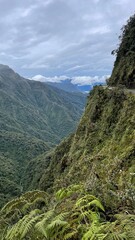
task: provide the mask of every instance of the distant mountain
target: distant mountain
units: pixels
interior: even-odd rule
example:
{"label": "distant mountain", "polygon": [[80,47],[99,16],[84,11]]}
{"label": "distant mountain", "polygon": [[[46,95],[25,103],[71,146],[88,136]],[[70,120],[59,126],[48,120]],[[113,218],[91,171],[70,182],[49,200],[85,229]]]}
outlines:
{"label": "distant mountain", "polygon": [[25,79],[20,76],[7,66],[0,65],[0,116],[1,114],[0,123],[0,130],[11,131],[19,133],[26,133],[31,136],[36,137],[43,140],[54,144],[59,142],[61,138],[65,137],[68,134],[73,131],[83,111],[86,97],[80,93],[68,93],[59,89],[44,83],[29,80]]}
{"label": "distant mountain", "polygon": [[66,79],[68,80],[64,80],[60,82],[47,82],[47,84],[55,87],[59,89],[61,89],[68,92],[83,92],[79,89],[78,85],[74,85],[71,81],[70,79]]}
{"label": "distant mountain", "polygon": [[93,86],[91,85],[81,85],[83,86],[78,86],[79,91],[86,93],[92,90]]}
{"label": "distant mountain", "polygon": [[[21,190],[20,182],[21,176],[30,159],[32,159],[47,151],[53,146],[59,143],[61,139],[65,137],[75,129],[77,124],[84,109],[86,98],[84,94],[78,92],[72,93],[66,92],[57,88],[44,83],[29,80],[22,77],[16,73],[10,68],[4,65],[0,65],[0,202],[2,203],[11,197],[19,194]],[[10,175],[6,173],[10,171]]]}
{"label": "distant mountain", "polygon": [[103,85],[102,81],[101,83],[99,82],[95,82],[94,84],[84,85],[74,84],[72,83],[72,79],[65,79],[67,80],[63,80],[59,82],[47,82],[47,84],[55,87],[59,89],[61,89],[68,92],[76,92],[87,93],[93,89],[93,86],[98,85]]}

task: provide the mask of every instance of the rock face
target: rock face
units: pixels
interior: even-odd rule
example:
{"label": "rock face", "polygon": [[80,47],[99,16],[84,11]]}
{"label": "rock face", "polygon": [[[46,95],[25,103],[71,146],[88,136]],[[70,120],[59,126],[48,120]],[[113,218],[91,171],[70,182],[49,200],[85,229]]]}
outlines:
{"label": "rock face", "polygon": [[113,51],[113,53],[116,53],[116,60],[114,66],[114,70],[113,68],[112,74],[108,82],[109,85],[112,86],[123,85],[127,87],[128,88],[135,88],[135,39],[135,15],[129,19],[129,20],[126,26],[123,27],[122,30],[123,31],[121,37],[120,35],[120,40],[121,42],[117,50]]}

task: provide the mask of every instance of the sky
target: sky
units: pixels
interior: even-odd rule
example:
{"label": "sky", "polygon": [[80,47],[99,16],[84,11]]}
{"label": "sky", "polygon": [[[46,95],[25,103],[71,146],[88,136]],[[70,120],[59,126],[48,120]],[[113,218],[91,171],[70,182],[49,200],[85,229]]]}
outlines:
{"label": "sky", "polygon": [[115,57],[111,55],[111,51],[117,48],[119,43],[118,37],[121,33],[120,29],[126,23],[130,16],[134,14],[135,10],[135,0],[22,0],[0,0],[0,63],[8,65],[21,75],[28,78],[41,81],[60,81],[60,79],[72,78],[73,82],[82,84],[90,83],[99,80],[104,81],[105,78],[111,74]]}

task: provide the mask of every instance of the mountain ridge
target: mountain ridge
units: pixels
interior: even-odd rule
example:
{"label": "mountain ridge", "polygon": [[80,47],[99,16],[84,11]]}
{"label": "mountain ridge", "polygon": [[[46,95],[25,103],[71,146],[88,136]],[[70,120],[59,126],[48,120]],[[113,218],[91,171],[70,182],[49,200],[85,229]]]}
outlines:
{"label": "mountain ridge", "polygon": [[[0,198],[0,206],[13,197],[20,194],[23,187],[20,183],[24,171],[29,161],[46,152],[60,142],[60,140],[66,136],[75,129],[83,110],[85,104],[86,96],[80,93],[69,93],[47,85],[40,82],[33,81],[23,78],[6,65],[0,65],[0,164],[3,169],[0,169],[0,179],[1,183]],[[10,175],[8,174],[10,169],[11,171]],[[6,164],[2,164],[4,160]]]}
{"label": "mountain ridge", "polygon": [[[84,107],[85,101],[85,97],[82,93],[75,94],[71,93],[67,93],[56,88],[47,85],[40,82],[32,81],[25,79],[21,77],[8,67],[6,69],[8,68],[8,72],[0,72],[0,79],[1,101],[1,109],[4,114],[10,113],[10,118],[15,117],[18,108],[20,112],[19,116],[24,115],[23,116],[27,115],[27,120],[23,119],[29,124],[28,119],[33,122],[34,117],[36,120],[34,124],[37,125],[39,120],[41,127],[44,123],[45,128],[49,130],[45,133],[49,135],[49,131],[52,136],[54,135],[54,141],[58,142],[60,138],[57,130],[60,126],[58,122],[55,129],[52,122],[52,128],[54,129],[49,128],[49,123],[53,119],[54,123],[56,124],[54,120],[58,120],[53,117],[55,112],[55,108],[57,108],[57,113],[63,115],[63,122],[64,120],[64,116],[69,125],[71,129],[70,131],[75,127],[76,123],[76,119],[78,119],[82,112]],[[62,137],[66,136],[66,132],[64,126],[61,132]],[[38,137],[45,141],[42,132],[40,136],[38,133]],[[18,117],[19,125],[20,123],[19,129],[22,124],[20,119]],[[52,108],[52,113],[47,112]],[[70,123],[73,121],[73,128]],[[26,108],[27,112],[25,115],[24,113]],[[9,71],[13,73],[9,75]],[[13,107],[16,106],[16,109]],[[12,108],[12,111],[9,109]],[[4,65],[3,69],[5,69]],[[62,121],[60,124],[62,125]],[[29,128],[28,134],[30,130]]]}

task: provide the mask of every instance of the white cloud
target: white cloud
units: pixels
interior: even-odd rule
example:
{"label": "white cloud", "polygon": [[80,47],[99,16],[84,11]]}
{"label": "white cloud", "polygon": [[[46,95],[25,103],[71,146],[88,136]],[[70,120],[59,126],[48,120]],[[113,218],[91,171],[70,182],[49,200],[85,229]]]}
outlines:
{"label": "white cloud", "polygon": [[78,76],[70,78],[66,76],[61,76],[47,77],[40,75],[36,75],[33,77],[29,79],[32,80],[43,82],[54,82],[59,83],[65,80],[70,79],[72,84],[81,86],[88,85],[94,85],[96,83],[100,83],[104,84],[105,83],[107,78],[111,76],[107,75],[101,77],[97,76],[91,77],[93,76]]}
{"label": "white cloud", "polygon": [[110,76],[103,76],[101,77],[97,76],[91,77],[93,76],[76,76],[78,77],[73,77],[71,82],[74,84],[76,84],[80,86],[87,85],[94,85],[96,83],[105,83],[107,78]]}
{"label": "white cloud", "polygon": [[57,83],[67,79],[69,78],[66,76],[61,76],[47,77],[41,75],[37,75],[31,78],[31,80],[33,80],[43,82],[57,82]]}

